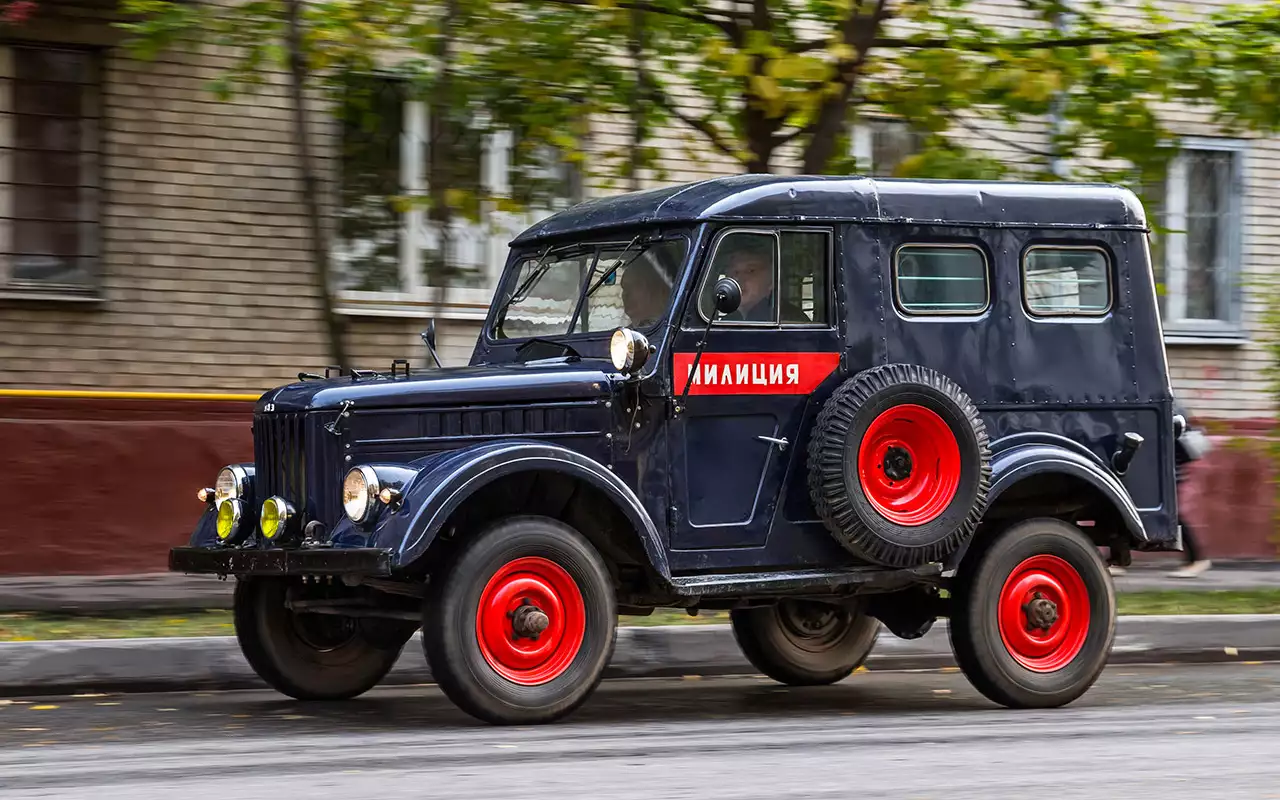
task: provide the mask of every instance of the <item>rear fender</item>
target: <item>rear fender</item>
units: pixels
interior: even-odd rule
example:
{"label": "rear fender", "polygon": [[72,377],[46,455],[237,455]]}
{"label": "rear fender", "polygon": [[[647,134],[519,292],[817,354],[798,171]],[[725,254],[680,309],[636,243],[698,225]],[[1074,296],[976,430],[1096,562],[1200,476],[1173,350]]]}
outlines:
{"label": "rear fender", "polygon": [[[1002,494],[1023,480],[1046,473],[1056,473],[1080,479],[1097,489],[1114,509],[1133,546],[1138,549],[1149,540],[1137,508],[1123,483],[1099,457],[1073,440],[1051,434],[1035,433],[1010,436],[993,444],[991,487],[989,491],[988,508],[994,506]],[[952,569],[960,563],[971,544],[971,540],[947,558],[946,569]]]}
{"label": "rear fender", "polygon": [[336,545],[380,547],[394,551],[397,568],[410,568],[425,555],[454,512],[475,492],[498,478],[525,471],[553,471],[578,479],[603,492],[629,521],[650,562],[665,583],[670,581],[670,567],[659,531],[631,488],[599,462],[564,447],[540,442],[508,441],[483,444],[431,456],[406,464],[369,463],[381,479],[384,474],[399,479],[400,500],[391,508],[379,502],[374,519],[364,525],[356,525],[344,516],[331,537]]}

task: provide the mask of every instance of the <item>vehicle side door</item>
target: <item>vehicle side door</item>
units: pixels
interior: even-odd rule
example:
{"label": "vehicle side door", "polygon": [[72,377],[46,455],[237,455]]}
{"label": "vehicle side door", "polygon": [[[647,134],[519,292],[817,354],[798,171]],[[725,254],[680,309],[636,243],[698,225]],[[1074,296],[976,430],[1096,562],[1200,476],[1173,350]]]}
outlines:
{"label": "vehicle side door", "polygon": [[[836,237],[829,226],[728,227],[715,234],[694,295],[687,304],[672,347],[673,391],[678,399],[688,381],[688,396],[669,430],[673,460],[671,476],[670,543],[673,552],[758,547],[765,545],[811,392],[838,367],[840,348],[831,286]],[[737,279],[743,293],[740,309],[706,328],[713,311],[713,285],[724,274]],[[700,359],[696,355],[705,331],[706,342]]]}

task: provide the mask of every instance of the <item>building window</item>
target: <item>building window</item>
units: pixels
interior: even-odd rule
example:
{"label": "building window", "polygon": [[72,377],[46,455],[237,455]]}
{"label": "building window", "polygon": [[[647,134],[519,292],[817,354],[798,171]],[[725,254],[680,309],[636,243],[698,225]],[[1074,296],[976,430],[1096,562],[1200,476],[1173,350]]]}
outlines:
{"label": "building window", "polygon": [[1112,297],[1109,260],[1105,252],[1095,247],[1061,247],[1035,246],[1024,254],[1022,265],[1023,291],[1027,309],[1033,316],[1044,317],[1069,316],[1103,316],[1111,309]]}
{"label": "building window", "polygon": [[[426,101],[412,97],[405,81],[385,76],[351,77],[341,113],[342,151],[335,265],[341,287],[353,298],[371,293],[399,295],[408,300],[424,299],[432,289],[445,284],[465,299],[486,303],[507,256],[507,241],[527,226],[568,204],[578,184],[568,164],[543,148],[526,146],[510,131],[491,131],[486,125],[430,118]],[[431,189],[442,185],[451,209],[447,225],[430,211]],[[499,210],[499,198],[505,206],[519,211]],[[447,142],[447,149],[432,151]]]}
{"label": "building window", "polygon": [[851,143],[858,173],[870,177],[892,177],[901,163],[906,159],[921,152],[924,144],[924,136],[914,129],[906,121],[885,117],[870,117],[855,123],[852,130]]}
{"label": "building window", "polygon": [[1161,313],[1166,330],[1180,333],[1231,334],[1238,331],[1243,195],[1243,142],[1207,139],[1189,139],[1171,163],[1165,180],[1146,191],[1148,217],[1155,231],[1151,237],[1152,260],[1160,293]]}
{"label": "building window", "polygon": [[100,115],[99,68],[95,53],[79,50],[29,46],[0,46],[0,294],[95,296],[99,276],[100,154]]}
{"label": "building window", "polygon": [[985,254],[973,245],[911,244],[898,247],[894,260],[895,293],[898,305],[903,312],[909,315],[947,316],[981,314],[989,305],[988,269]]}

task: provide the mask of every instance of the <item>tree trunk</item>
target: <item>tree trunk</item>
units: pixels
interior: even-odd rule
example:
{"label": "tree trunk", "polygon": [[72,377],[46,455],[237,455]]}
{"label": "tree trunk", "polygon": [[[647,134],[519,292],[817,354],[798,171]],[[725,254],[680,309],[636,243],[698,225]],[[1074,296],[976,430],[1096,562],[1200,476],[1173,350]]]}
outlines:
{"label": "tree trunk", "polygon": [[628,46],[629,54],[635,69],[635,86],[631,101],[630,113],[632,125],[628,156],[628,187],[632,192],[641,189],[641,155],[640,151],[645,135],[643,101],[645,93],[645,74],[643,69],[644,27],[643,10],[633,6],[630,17],[631,25]]}
{"label": "tree trunk", "polygon": [[303,199],[309,232],[311,262],[328,336],[330,356],[338,366],[349,369],[342,321],[334,311],[327,241],[325,235],[319,198],[320,186],[316,172],[304,96],[307,79],[307,69],[301,41],[301,0],[287,0],[287,45],[290,70],[290,94],[293,107],[294,138],[302,184]]}

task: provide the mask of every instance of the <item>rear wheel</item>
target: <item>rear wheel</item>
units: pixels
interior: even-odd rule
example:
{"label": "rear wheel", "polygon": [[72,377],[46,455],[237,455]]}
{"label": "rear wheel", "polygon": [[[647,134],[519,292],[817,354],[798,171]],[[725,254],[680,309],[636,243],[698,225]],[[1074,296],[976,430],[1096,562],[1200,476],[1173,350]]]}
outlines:
{"label": "rear wheel", "polygon": [[949,634],[958,664],[975,687],[992,701],[1014,708],[1042,708],[1066,705],[1086,693],[1104,669],[1114,638],[1116,610],[1114,591],[1097,548],[1078,528],[1061,520],[1045,518],[1016,523],[967,556],[957,577]]}
{"label": "rear wheel", "polygon": [[577,530],[546,516],[506,519],[466,542],[431,582],[423,623],[423,644],[434,677],[447,696],[463,710],[484,721],[501,724],[549,722],[569,714],[588,698],[600,681],[613,650],[616,627],[616,600],[607,568],[596,550]]}
{"label": "rear wheel", "polygon": [[730,611],[732,630],[745,656],[761,672],[776,681],[793,686],[824,685],[843,680],[865,661],[874,646],[879,625],[876,619],[841,606],[821,602],[784,599],[775,605]]}
{"label": "rear wheel", "polygon": [[255,577],[238,580],[234,595],[234,620],[237,639],[247,662],[262,679],[279,692],[300,700],[337,700],[355,697],[376,686],[392,668],[416,626],[395,623],[378,626],[376,635],[370,635],[360,620],[342,616],[293,612],[286,605],[290,583],[289,579]]}

